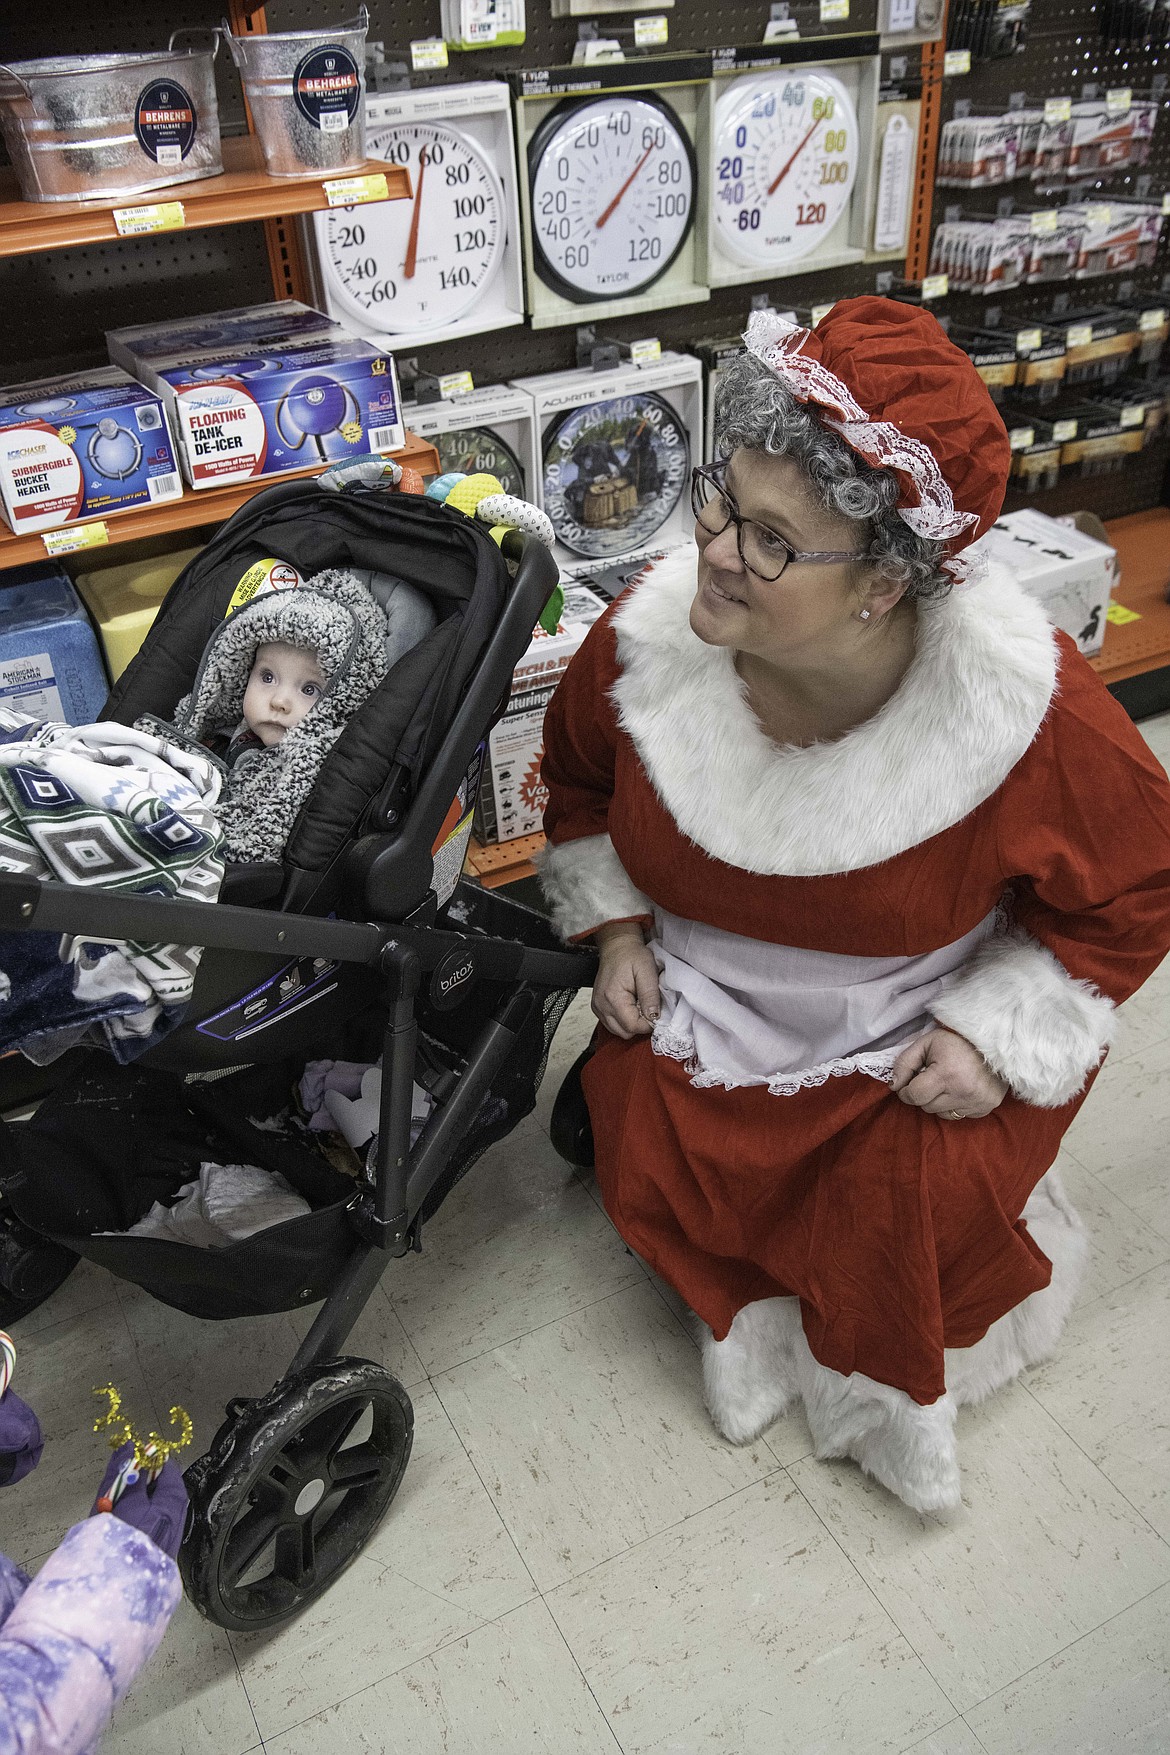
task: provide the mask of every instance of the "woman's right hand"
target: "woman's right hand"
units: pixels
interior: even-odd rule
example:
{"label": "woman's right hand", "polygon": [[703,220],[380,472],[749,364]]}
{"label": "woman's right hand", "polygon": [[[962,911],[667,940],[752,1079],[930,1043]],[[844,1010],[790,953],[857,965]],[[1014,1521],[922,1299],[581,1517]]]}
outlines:
{"label": "woman's right hand", "polygon": [[641,927],[634,922],[608,924],[598,929],[594,936],[599,948],[600,962],[592,993],[592,1011],[608,1031],[624,1040],[651,1033],[660,1013],[661,1005],[658,971],[653,954],[645,942]]}

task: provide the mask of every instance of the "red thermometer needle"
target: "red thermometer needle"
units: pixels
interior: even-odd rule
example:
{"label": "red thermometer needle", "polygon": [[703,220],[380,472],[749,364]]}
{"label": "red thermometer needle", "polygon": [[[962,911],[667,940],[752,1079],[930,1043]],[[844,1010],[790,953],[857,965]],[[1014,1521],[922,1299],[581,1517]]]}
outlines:
{"label": "red thermometer needle", "polygon": [[404,265],[404,278],[413,278],[415,274],[422,193],[427,155],[427,149],[424,145],[420,150],[418,179]]}
{"label": "red thermometer needle", "polygon": [[784,179],[820,124],[820,120],[814,122],[789,159],[782,168],[768,188],[768,196],[774,194],[779,185]]}
{"label": "red thermometer needle", "polygon": [[632,171],[607,207],[602,213],[595,223],[598,229],[604,226],[617,208],[629,188],[646,162],[654,148],[654,141],[647,147]]}

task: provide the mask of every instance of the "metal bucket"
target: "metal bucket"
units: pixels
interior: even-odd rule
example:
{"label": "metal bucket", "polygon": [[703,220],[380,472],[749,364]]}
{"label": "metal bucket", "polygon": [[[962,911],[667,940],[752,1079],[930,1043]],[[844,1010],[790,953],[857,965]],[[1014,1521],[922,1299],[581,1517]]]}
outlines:
{"label": "metal bucket", "polygon": [[276,176],[303,176],[307,172],[345,172],[358,169],[365,161],[365,45],[369,16],[364,4],[357,19],[330,31],[314,30],[233,36],[225,20],[223,30],[241,79],[269,174]]}
{"label": "metal bucket", "polygon": [[117,198],[215,175],[222,171],[218,114],[213,67],[219,32],[213,30],[210,49],[175,50],[174,43],[184,32],[173,33],[166,52],[53,57],[0,65],[0,125],[25,200],[43,202]]}

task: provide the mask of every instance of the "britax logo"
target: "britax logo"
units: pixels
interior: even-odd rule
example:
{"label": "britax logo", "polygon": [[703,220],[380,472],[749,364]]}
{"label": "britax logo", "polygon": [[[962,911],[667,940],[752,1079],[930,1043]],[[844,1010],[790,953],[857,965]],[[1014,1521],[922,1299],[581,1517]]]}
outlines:
{"label": "britax logo", "polygon": [[467,980],[473,972],[474,966],[474,960],[470,958],[449,976],[440,980],[440,993],[445,996]]}

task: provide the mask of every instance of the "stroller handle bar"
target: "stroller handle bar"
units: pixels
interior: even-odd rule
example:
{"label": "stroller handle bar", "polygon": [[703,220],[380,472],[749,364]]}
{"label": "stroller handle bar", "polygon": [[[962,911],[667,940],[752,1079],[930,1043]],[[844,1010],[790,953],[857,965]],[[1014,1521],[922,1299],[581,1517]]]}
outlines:
{"label": "stroller handle bar", "polygon": [[100,942],[127,940],[138,942],[190,945],[292,958],[311,956],[381,968],[392,954],[410,951],[423,971],[433,970],[454,952],[471,951],[477,976],[504,981],[531,981],[550,987],[580,987],[592,981],[593,954],[585,949],[536,949],[519,941],[403,924],[362,922],[274,912],[244,907],[120,893],[0,873],[0,931],[46,930]]}

